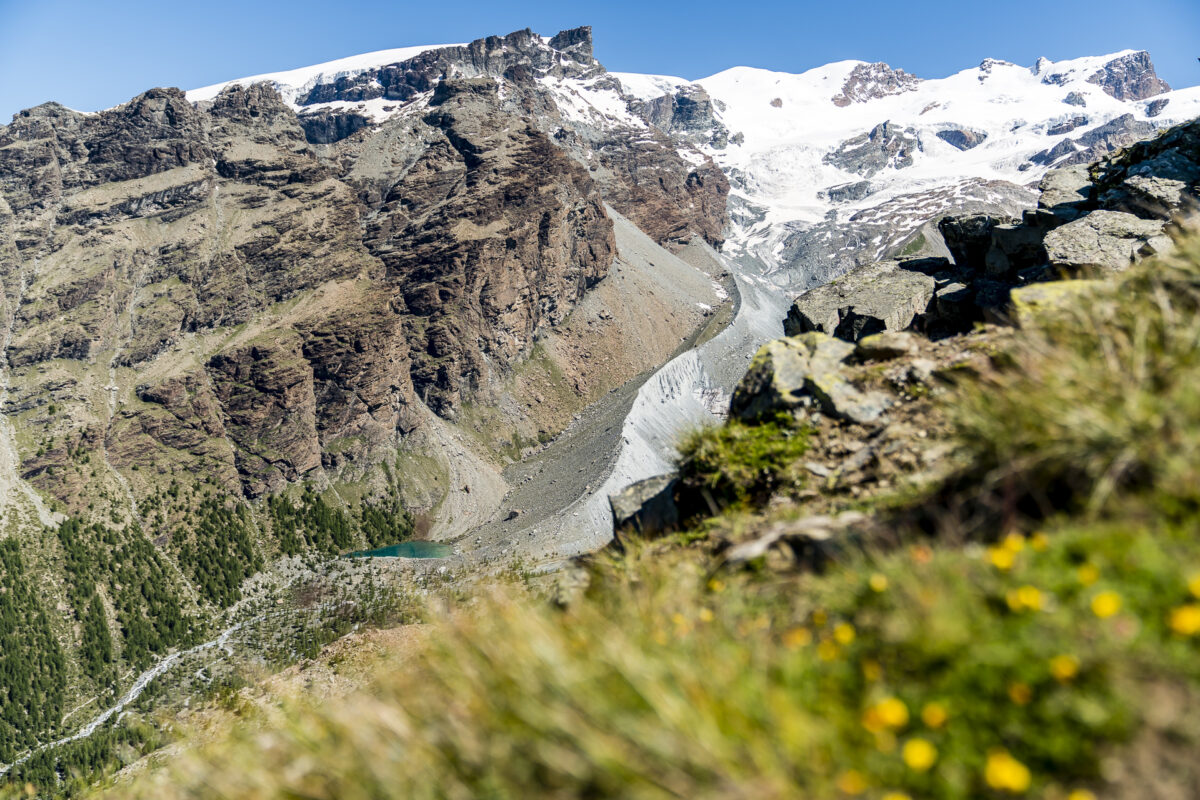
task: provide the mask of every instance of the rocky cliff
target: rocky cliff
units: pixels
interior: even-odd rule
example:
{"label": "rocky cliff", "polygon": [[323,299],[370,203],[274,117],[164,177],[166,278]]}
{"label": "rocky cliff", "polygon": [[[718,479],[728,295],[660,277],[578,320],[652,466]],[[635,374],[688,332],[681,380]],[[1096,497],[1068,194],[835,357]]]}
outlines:
{"label": "rocky cliff", "polygon": [[[423,53],[413,59],[313,86],[290,106],[270,83],[234,84],[198,104],[172,89],[155,89],[114,110],[84,115],[51,104],[24,112],[0,132],[9,333],[10,403],[24,433],[22,475],[75,510],[84,502],[86,477],[70,467],[73,454],[99,447],[117,472],[167,466],[219,476],[226,490],[253,498],[317,471],[385,452],[420,424],[420,406],[453,421],[463,405],[526,356],[541,332],[561,323],[581,297],[607,275],[615,252],[605,201],[630,210],[659,241],[699,234],[718,242],[723,228],[725,183],[716,168],[686,165],[663,133],[635,145],[629,135],[585,143],[564,126],[557,104],[539,81],[603,76],[585,28],[544,40],[528,31]],[[405,108],[381,124],[355,124],[326,106],[381,98]],[[316,134],[309,106],[319,106],[328,127]],[[149,488],[128,474],[134,496]],[[600,169],[582,166],[600,150]]]}

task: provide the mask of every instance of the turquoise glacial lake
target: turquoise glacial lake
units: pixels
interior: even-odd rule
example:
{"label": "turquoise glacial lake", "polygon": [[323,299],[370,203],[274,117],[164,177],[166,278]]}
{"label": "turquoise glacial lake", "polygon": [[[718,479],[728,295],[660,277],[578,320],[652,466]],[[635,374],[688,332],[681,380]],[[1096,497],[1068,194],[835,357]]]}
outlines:
{"label": "turquoise glacial lake", "polygon": [[420,558],[441,558],[452,554],[452,546],[443,543],[424,541],[407,541],[401,543],[370,550],[357,551],[346,554],[345,557],[354,558],[387,557]]}

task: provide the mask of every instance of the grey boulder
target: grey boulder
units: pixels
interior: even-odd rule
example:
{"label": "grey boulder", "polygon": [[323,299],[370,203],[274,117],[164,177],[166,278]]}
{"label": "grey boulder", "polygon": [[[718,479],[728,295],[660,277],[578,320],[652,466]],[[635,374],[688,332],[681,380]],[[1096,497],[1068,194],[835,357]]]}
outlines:
{"label": "grey boulder", "polygon": [[680,477],[675,473],[668,473],[636,482],[608,498],[613,517],[614,532],[619,542],[622,534],[646,535],[670,531],[678,526],[679,514],[674,495]]}
{"label": "grey boulder", "polygon": [[889,398],[881,393],[860,391],[842,375],[842,363],[856,350],[853,345],[817,332],[808,333],[769,342],[758,351],[748,371],[734,391],[730,408],[731,416],[747,421],[754,421],[778,412],[787,412],[815,404],[828,416],[862,424],[869,423],[879,418],[890,404]]}
{"label": "grey boulder", "polygon": [[926,312],[933,297],[936,283],[933,277],[918,270],[907,268],[899,261],[885,261],[868,264],[855,269],[835,281],[807,292],[795,300],[784,323],[785,333],[791,336],[813,331],[825,333],[847,341],[857,341],[865,336],[879,332],[903,330],[909,327],[917,316]]}
{"label": "grey boulder", "polygon": [[1130,266],[1153,239],[1161,249],[1165,223],[1159,220],[1146,220],[1125,212],[1098,210],[1086,216],[1055,229],[1046,235],[1044,243],[1050,265],[1068,274],[1120,271]]}
{"label": "grey boulder", "polygon": [[1093,187],[1086,166],[1076,165],[1063,168],[1050,170],[1044,176],[1039,185],[1040,196],[1038,204],[1039,208],[1048,210],[1055,215],[1070,221],[1081,216],[1090,200]]}

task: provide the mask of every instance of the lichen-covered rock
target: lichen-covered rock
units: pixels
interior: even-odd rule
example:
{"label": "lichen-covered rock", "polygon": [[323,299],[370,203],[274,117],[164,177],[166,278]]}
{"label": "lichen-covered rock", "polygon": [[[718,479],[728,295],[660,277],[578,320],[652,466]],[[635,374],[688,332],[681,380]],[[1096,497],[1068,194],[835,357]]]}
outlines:
{"label": "lichen-covered rock", "polygon": [[859,361],[885,361],[916,353],[918,349],[918,335],[903,331],[895,331],[876,334],[861,339],[857,344],[854,354]]}
{"label": "lichen-covered rock", "polygon": [[823,372],[839,363],[853,353],[853,345],[821,334],[809,334],[770,341],[762,346],[756,354],[747,373],[735,389],[731,399],[730,415],[747,420],[759,419],[779,411],[787,411],[803,405],[807,396],[806,380],[814,370]]}
{"label": "lichen-covered rock", "polygon": [[1043,177],[1039,185],[1040,196],[1038,206],[1068,221],[1082,215],[1091,199],[1092,184],[1086,167],[1077,165],[1048,171]]}
{"label": "lichen-covered rock", "polygon": [[1122,173],[1120,181],[1108,180],[1099,202],[1107,209],[1128,211],[1139,216],[1169,220],[1200,199],[1200,164],[1177,149],[1170,149],[1132,164]]}
{"label": "lichen-covered rock", "polygon": [[933,297],[936,284],[935,278],[921,271],[904,267],[903,262],[885,261],[862,266],[826,285],[811,290],[795,300],[784,323],[785,332],[790,335],[819,331],[849,341],[857,341],[865,336],[887,330],[894,331],[907,329],[917,316],[926,312]]}
{"label": "lichen-covered rock", "polygon": [[1129,267],[1147,242],[1163,234],[1164,225],[1162,221],[1142,219],[1128,213],[1104,210],[1098,210],[1049,232],[1044,241],[1049,265],[1069,274],[1118,271]]}
{"label": "lichen-covered rock", "polygon": [[861,392],[842,375],[842,363],[855,351],[853,345],[815,331],[770,342],[758,350],[749,370],[735,390],[731,402],[730,412],[732,416],[749,421],[815,404],[828,416],[860,423],[869,423],[879,418],[889,405],[888,397],[875,392]]}
{"label": "lichen-covered rock", "polygon": [[1027,324],[1041,314],[1079,303],[1082,298],[1104,285],[1102,281],[1080,279],[1072,280],[1043,282],[1013,289],[1010,294],[1011,300],[1011,316],[1020,325]]}

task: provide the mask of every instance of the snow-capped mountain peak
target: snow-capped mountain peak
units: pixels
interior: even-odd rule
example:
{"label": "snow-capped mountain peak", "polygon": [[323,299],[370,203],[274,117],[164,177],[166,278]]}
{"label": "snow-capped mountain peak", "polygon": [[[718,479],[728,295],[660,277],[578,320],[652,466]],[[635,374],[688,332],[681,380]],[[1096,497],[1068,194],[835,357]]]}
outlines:
{"label": "snow-capped mountain peak", "polygon": [[186,96],[193,103],[212,99],[229,86],[247,86],[259,83],[270,83],[289,104],[296,105],[297,101],[318,85],[335,83],[340,79],[353,77],[388,65],[401,63],[414,58],[427,51],[448,48],[465,47],[464,43],[418,46],[381,50],[289,70],[235,79],[187,91]]}
{"label": "snow-capped mountain peak", "polygon": [[[463,44],[416,47],[376,52],[299,69],[235,80],[188,92],[191,101],[210,100],[228,85],[269,81],[299,114],[311,141],[327,145],[429,102],[436,84],[446,78],[489,77],[498,82],[500,98],[510,97],[508,85],[533,88],[551,98],[557,113],[539,115],[539,124],[592,170],[613,136],[635,145],[674,148],[675,156],[699,169],[711,159],[729,178],[732,225],[728,247],[817,280],[863,259],[880,257],[913,239],[934,208],[945,211],[974,207],[1014,209],[1030,200],[1029,188],[1048,168],[1087,162],[1151,134],[1158,128],[1200,115],[1200,88],[1173,91],[1157,77],[1147,52],[1135,50],[1057,61],[1041,58],[1031,68],[991,57],[946,78],[924,79],[879,61],[843,60],[795,74],[740,66],[694,81],[671,76],[608,72],[593,58],[590,29],[580,28],[544,38],[528,30]],[[864,242],[795,245],[796,241],[856,218],[880,220],[880,233]]]}

